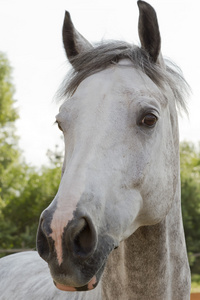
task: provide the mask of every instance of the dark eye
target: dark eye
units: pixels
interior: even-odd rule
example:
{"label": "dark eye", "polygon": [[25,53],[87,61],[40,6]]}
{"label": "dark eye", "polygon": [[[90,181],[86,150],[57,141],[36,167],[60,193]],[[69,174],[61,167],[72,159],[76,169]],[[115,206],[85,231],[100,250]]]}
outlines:
{"label": "dark eye", "polygon": [[141,124],[146,126],[149,127],[153,127],[156,123],[158,119],[157,118],[154,114],[148,113],[150,114],[145,115],[141,122]]}
{"label": "dark eye", "polygon": [[60,130],[63,131],[58,121],[55,122]]}

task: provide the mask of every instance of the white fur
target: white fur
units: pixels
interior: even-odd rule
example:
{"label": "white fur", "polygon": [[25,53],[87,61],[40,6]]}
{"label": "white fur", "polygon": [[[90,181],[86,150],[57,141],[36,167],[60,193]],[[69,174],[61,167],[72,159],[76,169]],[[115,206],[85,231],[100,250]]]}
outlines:
{"label": "white fur", "polygon": [[[42,260],[39,256],[37,252],[34,251],[30,252],[24,252],[12,255],[6,256],[0,260],[0,300],[80,300],[85,299],[86,292],[64,292],[59,290],[54,286],[52,278],[51,278],[47,263]],[[91,291],[87,292],[87,300],[99,300],[101,291],[98,287]]]}

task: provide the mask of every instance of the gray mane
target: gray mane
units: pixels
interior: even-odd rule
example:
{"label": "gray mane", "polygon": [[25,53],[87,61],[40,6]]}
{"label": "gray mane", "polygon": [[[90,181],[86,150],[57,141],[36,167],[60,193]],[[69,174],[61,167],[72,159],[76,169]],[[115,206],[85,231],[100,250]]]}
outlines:
{"label": "gray mane", "polygon": [[167,83],[173,92],[177,107],[187,112],[186,103],[186,96],[188,96],[189,86],[185,80],[180,69],[173,63],[165,59],[166,69],[160,67],[159,65],[152,62],[147,52],[140,47],[123,42],[117,41],[109,41],[97,45],[86,52],[79,54],[69,61],[73,66],[73,68],[65,79],[58,93],[59,97],[71,97],[81,82],[86,78],[93,74],[110,67],[114,64],[116,64],[122,59],[129,59],[133,63],[135,68],[142,70],[160,89]]}

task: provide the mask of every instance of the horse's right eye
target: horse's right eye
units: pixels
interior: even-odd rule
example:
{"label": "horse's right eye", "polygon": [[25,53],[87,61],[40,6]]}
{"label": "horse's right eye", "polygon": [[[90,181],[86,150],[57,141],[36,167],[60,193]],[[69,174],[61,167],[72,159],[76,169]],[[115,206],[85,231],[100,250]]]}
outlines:
{"label": "horse's right eye", "polygon": [[60,130],[63,131],[61,125],[60,127],[60,123],[56,120],[56,122],[55,122]]}

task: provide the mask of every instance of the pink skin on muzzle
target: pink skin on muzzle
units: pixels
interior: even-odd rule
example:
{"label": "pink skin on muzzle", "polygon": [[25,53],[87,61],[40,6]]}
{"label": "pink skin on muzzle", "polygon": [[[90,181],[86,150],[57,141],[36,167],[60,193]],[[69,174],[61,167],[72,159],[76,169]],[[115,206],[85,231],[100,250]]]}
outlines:
{"label": "pink skin on muzzle", "polygon": [[[77,291],[76,288],[69,286],[68,286],[61,284],[55,282],[56,287],[61,290],[64,291]],[[96,276],[94,276],[90,281],[87,286],[88,288],[88,290],[90,290],[94,289],[94,285],[97,283]]]}

